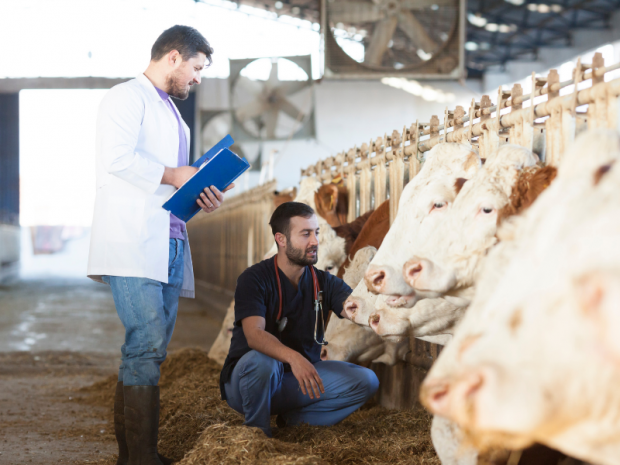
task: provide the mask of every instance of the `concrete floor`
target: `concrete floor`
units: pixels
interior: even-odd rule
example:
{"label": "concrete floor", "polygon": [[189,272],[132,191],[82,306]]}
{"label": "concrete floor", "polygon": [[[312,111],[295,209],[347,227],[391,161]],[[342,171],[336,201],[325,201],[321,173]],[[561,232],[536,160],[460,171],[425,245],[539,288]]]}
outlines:
{"label": "concrete floor", "polygon": [[[65,277],[25,279],[8,286],[0,286],[0,401],[0,464],[15,465],[27,464],[92,463],[116,453],[116,447],[108,425],[102,421],[101,408],[75,403],[75,397],[81,387],[88,386],[115,373],[118,366],[124,330],[116,314],[110,289],[107,285],[95,283],[86,278]],[[185,347],[199,347],[207,350],[219,331],[220,323],[201,302],[191,299],[181,299],[176,328],[169,348],[170,352]]]}
{"label": "concrete floor", "polygon": [[[110,289],[107,285],[96,283],[86,278],[50,278],[19,281],[11,286],[0,286],[0,352],[17,351],[68,351],[118,354],[124,338],[124,331],[116,313]],[[192,346],[208,349],[219,331],[220,322],[211,316],[207,307],[196,300],[180,298],[179,314],[170,349]]]}

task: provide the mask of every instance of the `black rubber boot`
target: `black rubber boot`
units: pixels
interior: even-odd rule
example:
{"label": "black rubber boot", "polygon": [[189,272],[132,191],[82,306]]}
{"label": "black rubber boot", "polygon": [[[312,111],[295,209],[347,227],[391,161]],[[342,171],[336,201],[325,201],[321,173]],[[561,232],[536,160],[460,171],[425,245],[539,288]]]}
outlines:
{"label": "black rubber boot", "polygon": [[118,459],[116,465],[127,465],[129,458],[125,429],[124,403],[123,382],[117,382],[114,403],[114,430],[118,445],[119,451]]}
{"label": "black rubber boot", "polygon": [[173,461],[161,456],[157,452],[159,417],[159,386],[123,386],[124,405],[125,434],[128,453],[127,465],[171,465]]}

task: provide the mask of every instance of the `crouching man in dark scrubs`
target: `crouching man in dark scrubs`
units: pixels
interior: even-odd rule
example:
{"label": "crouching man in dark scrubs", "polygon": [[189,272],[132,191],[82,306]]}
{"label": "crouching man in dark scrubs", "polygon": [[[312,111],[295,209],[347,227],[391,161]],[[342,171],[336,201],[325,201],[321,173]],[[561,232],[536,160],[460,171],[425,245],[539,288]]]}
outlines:
{"label": "crouching man in dark scrubs", "polygon": [[[245,416],[245,425],[260,428],[271,438],[270,417],[276,414],[278,427],[307,423],[313,425],[334,425],[350,415],[375,394],[379,385],[377,377],[371,370],[345,362],[320,360],[320,353],[324,338],[324,322],[330,309],[340,318],[344,302],[352,291],[341,279],[313,267],[317,261],[319,228],[317,218],[312,208],[302,203],[288,202],[279,206],[272,215],[270,223],[278,248],[276,255],[245,270],[238,279],[235,295],[235,322],[230,350],[221,374],[220,383],[222,396],[231,407]],[[315,310],[316,301],[323,299],[318,314]]]}

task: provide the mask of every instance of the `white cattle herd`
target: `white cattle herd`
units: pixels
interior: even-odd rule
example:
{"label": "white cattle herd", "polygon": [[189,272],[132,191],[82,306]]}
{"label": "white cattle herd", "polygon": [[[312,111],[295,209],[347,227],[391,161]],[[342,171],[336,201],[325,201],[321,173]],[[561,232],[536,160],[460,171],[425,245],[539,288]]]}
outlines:
{"label": "white cattle herd", "polygon": [[[615,131],[590,129],[577,137],[556,168],[543,166],[536,155],[523,147],[505,144],[483,161],[471,146],[442,142],[427,153],[420,172],[404,187],[395,219],[379,248],[362,247],[345,272],[344,280],[355,290],[344,305],[350,321],[331,318],[323,358],[361,363],[373,361],[394,364],[407,353],[409,336],[446,345],[422,384],[421,401],[436,417],[432,439],[443,464],[476,463],[476,450],[521,449],[538,442],[586,462],[607,465],[620,463],[620,347],[620,163],[614,163],[620,154],[620,138]],[[345,259],[344,244],[329,225],[322,221],[319,257],[337,269]],[[312,205],[312,196],[305,192],[319,187],[315,178],[304,178],[298,198]],[[225,333],[233,322],[229,315],[222,329]]]}

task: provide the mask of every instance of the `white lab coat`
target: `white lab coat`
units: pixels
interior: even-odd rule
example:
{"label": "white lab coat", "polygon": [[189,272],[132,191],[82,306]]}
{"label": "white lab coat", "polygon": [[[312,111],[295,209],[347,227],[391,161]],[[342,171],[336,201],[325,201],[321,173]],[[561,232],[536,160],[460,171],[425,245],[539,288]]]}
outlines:
{"label": "white lab coat", "polygon": [[[170,213],[161,206],[175,190],[173,186],[160,184],[165,167],[177,167],[179,141],[177,120],[146,76],[140,74],[137,78],[113,87],[106,95],[100,104],[96,127],[96,171],[97,187],[87,274],[91,279],[102,282],[101,275],[150,278],[164,283],[168,283],[168,269]],[[185,233],[184,262],[184,277],[181,296],[194,298],[194,280],[189,243]],[[188,150],[190,145],[190,131],[183,121]]]}

